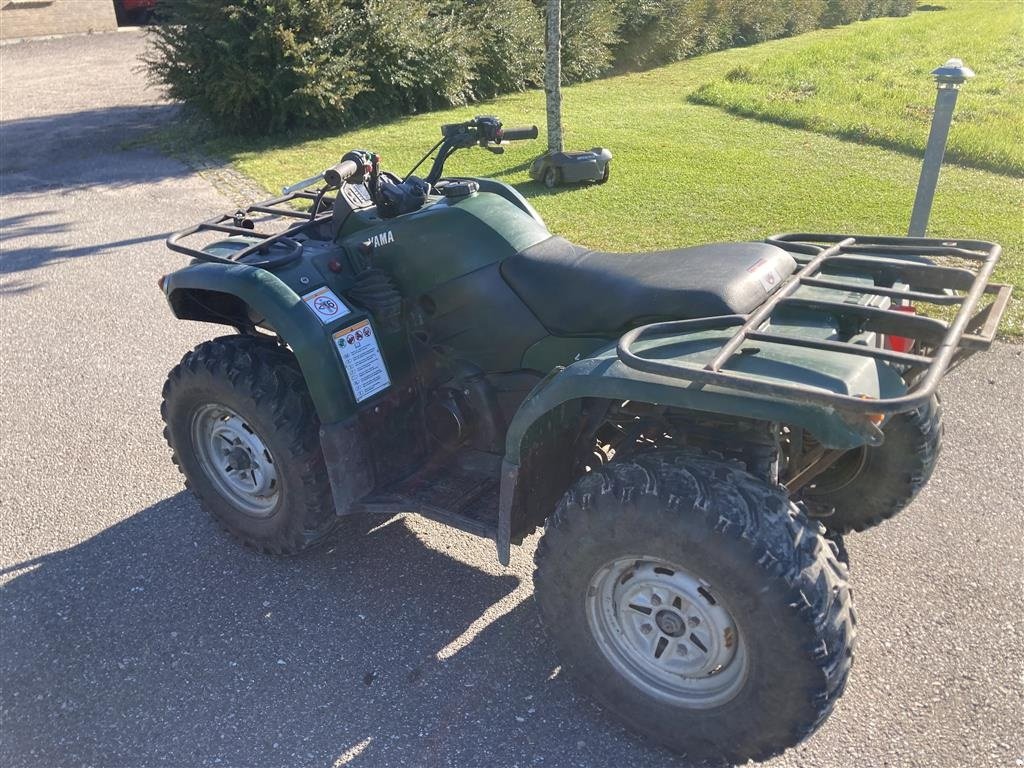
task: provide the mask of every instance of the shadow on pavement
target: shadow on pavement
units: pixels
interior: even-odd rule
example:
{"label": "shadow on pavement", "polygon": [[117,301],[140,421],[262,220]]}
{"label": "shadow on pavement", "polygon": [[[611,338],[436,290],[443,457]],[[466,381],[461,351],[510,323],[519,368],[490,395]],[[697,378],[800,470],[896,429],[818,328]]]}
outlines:
{"label": "shadow on pavement", "polygon": [[171,104],[111,107],[3,121],[0,125],[0,195],[44,188],[67,188],[99,185],[112,186],[151,182],[164,178],[188,175],[190,171],[180,163],[170,162],[153,150],[134,150],[131,162],[122,157],[124,144],[141,139],[171,121],[179,113],[179,106]]}
{"label": "shadow on pavement", "polygon": [[[132,238],[107,243],[78,246],[53,244],[54,240],[74,238],[74,227],[65,222],[42,223],[48,217],[63,217],[64,214],[54,211],[42,211],[38,213],[26,214],[0,219],[0,277],[39,268],[56,261],[62,261],[90,255],[99,255],[121,248],[164,239],[168,236],[167,232]],[[11,283],[0,285],[0,292],[16,290]],[[39,245],[22,245],[18,240],[24,240]],[[24,286],[22,290],[31,290],[33,286]]]}
{"label": "shadow on pavement", "polygon": [[[0,763],[7,765],[298,765],[483,765],[504,749],[550,756],[578,753],[584,743],[600,753],[602,739],[621,739],[623,733],[575,696],[557,673],[529,598],[477,633],[465,631],[491,606],[517,589],[519,578],[482,572],[424,544],[401,518],[308,555],[287,559],[263,557],[235,545],[198,510],[190,495],[179,493],[71,548],[5,570],[0,611],[3,729]],[[533,719],[568,718],[558,737],[536,736]],[[444,649],[466,633],[463,644],[446,656]]]}

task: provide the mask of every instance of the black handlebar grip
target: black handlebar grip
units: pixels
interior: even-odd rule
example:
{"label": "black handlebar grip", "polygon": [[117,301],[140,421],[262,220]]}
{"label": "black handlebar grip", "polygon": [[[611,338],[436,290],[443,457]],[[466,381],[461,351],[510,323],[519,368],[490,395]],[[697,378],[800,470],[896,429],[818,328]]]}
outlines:
{"label": "black handlebar grip", "polygon": [[531,126],[520,126],[502,129],[502,141],[528,140],[537,138],[539,133],[536,125]]}
{"label": "black handlebar grip", "polygon": [[351,160],[344,160],[333,166],[323,172],[323,177],[326,183],[332,187],[340,187],[340,185],[361,170],[355,161]]}

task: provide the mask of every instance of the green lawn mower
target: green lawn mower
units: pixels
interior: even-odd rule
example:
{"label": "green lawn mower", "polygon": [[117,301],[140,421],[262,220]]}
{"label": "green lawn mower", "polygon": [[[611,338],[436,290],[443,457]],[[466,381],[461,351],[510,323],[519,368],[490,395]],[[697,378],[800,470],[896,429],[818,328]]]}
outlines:
{"label": "green lawn mower", "polygon": [[[508,129],[491,116],[445,127],[426,177],[391,175],[372,151],[354,150],[333,167],[278,197],[173,234],[167,245],[194,261],[159,280],[175,317],[227,326],[233,332],[198,345],[171,371],[163,390],[162,412],[173,457],[202,506],[235,538],[268,554],[292,554],[361,528],[353,520],[410,512],[494,540],[499,562],[540,527],[534,587],[539,611],[564,668],[586,692],[637,731],[690,758],[738,761],[767,758],[803,740],[823,722],[844,690],[852,659],[855,625],[841,536],[890,518],[908,505],[933,473],[943,433],[937,387],[946,372],[992,342],[1011,289],[988,283],[1001,247],[982,241],[803,233],[645,253],[608,253],[582,247],[550,233],[539,215],[514,188],[489,178],[444,177],[445,160],[458,149],[536,137],[536,127]],[[922,304],[945,307],[947,322],[914,312]]]}

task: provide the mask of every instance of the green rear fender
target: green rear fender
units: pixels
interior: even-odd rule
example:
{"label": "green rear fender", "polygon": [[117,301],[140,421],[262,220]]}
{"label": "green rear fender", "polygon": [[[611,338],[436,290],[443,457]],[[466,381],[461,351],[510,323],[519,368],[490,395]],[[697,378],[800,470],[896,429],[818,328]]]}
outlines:
{"label": "green rear fender", "polygon": [[[630,400],[716,414],[803,427],[827,448],[847,449],[878,441],[879,433],[868,421],[847,421],[831,406],[754,395],[714,386],[699,386],[685,380],[643,372],[627,366],[618,359],[613,343],[545,378],[522,403],[507,432],[506,460],[518,465],[531,425],[560,405],[585,398]],[[755,378],[803,385],[842,394],[877,398],[901,395],[906,389],[899,375],[888,366],[865,357],[764,344],[762,354],[741,357],[735,370]],[[659,342],[662,356],[703,366],[728,336],[728,332],[714,331],[680,337],[677,342]]]}
{"label": "green rear fender", "polygon": [[265,270],[241,264],[198,263],[169,274],[164,281],[163,287],[172,311],[176,317],[244,328],[255,321],[271,328],[286,342],[296,356],[321,422],[325,424],[342,420],[355,411],[351,399],[341,394],[349,391],[342,367],[329,335],[314,314],[307,309],[298,295],[275,275]]}
{"label": "green rear fender", "polygon": [[[881,433],[867,422],[847,422],[833,409],[826,406],[760,397],[709,386],[699,387],[683,380],[645,373],[624,365],[618,358],[614,343],[564,368],[556,368],[526,397],[513,418],[506,435],[506,453],[502,467],[498,533],[496,539],[499,561],[507,565],[512,541],[518,541],[547,517],[572,475],[572,458],[566,444],[578,434],[578,423],[584,398],[650,403],[718,415],[802,427],[815,436],[825,448],[846,449],[879,442]],[[748,375],[804,384],[847,394],[887,397],[903,393],[903,382],[894,371],[867,358],[790,349],[776,351],[765,349],[764,354],[741,358],[739,369]],[[663,347],[664,356],[703,363],[721,346],[722,339],[693,334],[690,338]]]}

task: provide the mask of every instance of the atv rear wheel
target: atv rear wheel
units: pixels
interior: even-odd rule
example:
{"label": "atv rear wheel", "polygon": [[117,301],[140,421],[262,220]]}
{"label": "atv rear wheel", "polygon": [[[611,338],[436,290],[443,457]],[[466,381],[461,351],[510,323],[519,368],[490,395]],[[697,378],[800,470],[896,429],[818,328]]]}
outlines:
{"label": "atv rear wheel", "polygon": [[821,522],[830,532],[838,534],[864,530],[891,518],[908,506],[931,477],[939,456],[943,431],[941,403],[937,395],[918,410],[894,415],[884,427],[885,441],[878,447],[865,446],[848,452],[831,467],[813,480],[803,491],[801,496],[811,516],[821,518]]}
{"label": "atv rear wheel", "polygon": [[301,373],[291,352],[273,342],[240,335],[219,338],[199,345],[172,370],[164,387],[161,413],[166,425],[164,434],[185,481],[204,507],[225,529],[246,544],[273,554],[293,554],[322,541],[336,523],[333,501],[318,437],[319,424]]}
{"label": "atv rear wheel", "polygon": [[596,469],[580,479],[563,498],[547,524],[536,554],[535,587],[540,613],[567,670],[586,691],[634,729],[694,760],[762,760],[805,739],[829,714],[844,688],[852,660],[855,623],[845,569],[815,523],[809,523],[782,493],[734,465],[675,451],[652,453]]}

